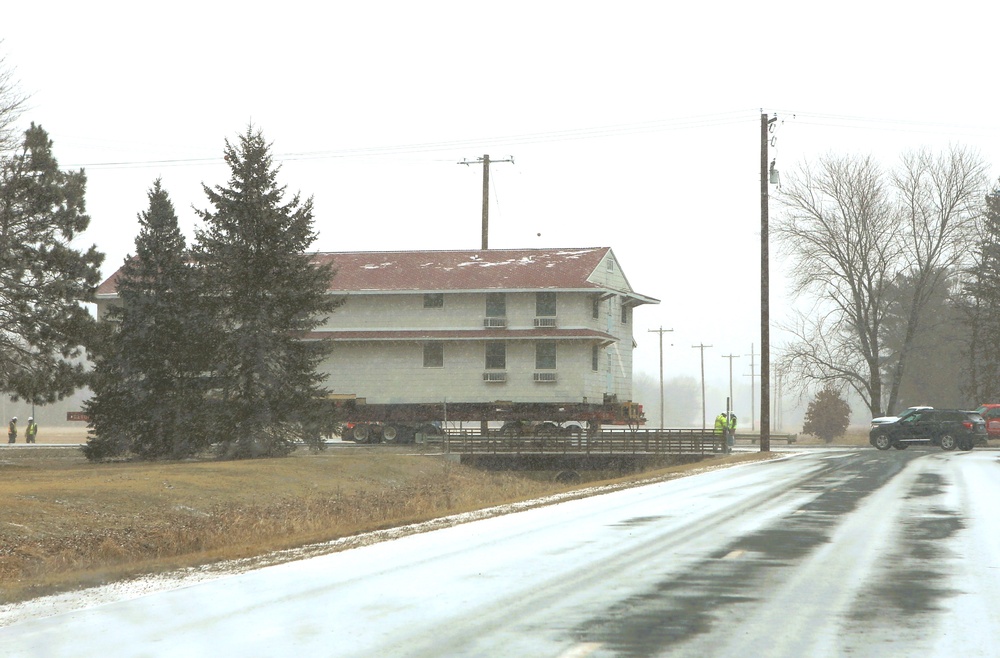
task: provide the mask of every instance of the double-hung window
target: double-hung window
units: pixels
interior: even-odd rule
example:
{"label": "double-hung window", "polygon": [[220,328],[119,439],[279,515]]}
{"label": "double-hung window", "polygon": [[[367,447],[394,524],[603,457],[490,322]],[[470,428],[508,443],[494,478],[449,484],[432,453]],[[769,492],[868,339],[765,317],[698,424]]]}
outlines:
{"label": "double-hung window", "polygon": [[555,317],[557,314],[556,292],[536,292],[536,317]]}
{"label": "double-hung window", "polygon": [[490,341],[485,344],[485,368],[488,370],[501,370],[506,369],[506,346],[504,342],[500,341]]}
{"label": "double-hung window", "polygon": [[556,343],[549,341],[541,341],[536,343],[536,359],[535,368],[539,370],[552,370],[556,369]]}
{"label": "double-hung window", "polygon": [[442,368],[444,365],[443,350],[443,344],[439,342],[429,342],[423,344],[423,367],[428,368]]}
{"label": "double-hung window", "polygon": [[501,318],[506,316],[505,293],[488,293],[486,297],[486,317],[495,318]]}

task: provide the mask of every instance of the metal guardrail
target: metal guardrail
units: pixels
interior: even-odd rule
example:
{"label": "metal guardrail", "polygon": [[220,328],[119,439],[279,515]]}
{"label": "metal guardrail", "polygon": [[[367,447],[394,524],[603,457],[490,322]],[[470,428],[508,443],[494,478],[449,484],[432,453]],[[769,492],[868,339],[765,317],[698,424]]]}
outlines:
{"label": "metal guardrail", "polygon": [[[760,437],[760,432],[741,432],[737,431],[735,435],[735,440],[747,440],[754,444],[759,443]],[[785,441],[789,444],[796,442],[798,435],[793,433],[770,433],[769,436],[770,440],[774,440]]]}
{"label": "metal guardrail", "polygon": [[715,435],[710,431],[679,429],[648,430],[612,429],[596,433],[505,435],[500,432],[489,432],[485,435],[476,429],[462,430],[448,429],[445,434],[443,445],[446,452],[464,454],[574,454],[631,455],[707,454],[724,452],[723,437]]}

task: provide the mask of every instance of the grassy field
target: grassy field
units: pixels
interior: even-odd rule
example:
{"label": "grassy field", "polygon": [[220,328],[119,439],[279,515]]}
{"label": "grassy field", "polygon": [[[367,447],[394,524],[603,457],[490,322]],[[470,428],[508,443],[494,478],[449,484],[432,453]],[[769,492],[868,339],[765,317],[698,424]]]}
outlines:
{"label": "grassy field", "polygon": [[[581,484],[567,485],[554,482],[551,473],[489,473],[459,466],[414,446],[343,446],[316,453],[301,449],[288,458],[234,462],[212,461],[90,464],[76,448],[57,448],[52,444],[84,441],[84,429],[42,431],[35,446],[0,446],[0,495],[5,503],[0,518],[0,602],[14,601],[59,591],[183,567],[254,556],[385,528],[573,490],[599,482],[638,480],[651,477],[678,477],[688,470],[763,458],[760,453],[737,454],[642,474],[590,473]],[[800,439],[803,444],[820,442]]]}

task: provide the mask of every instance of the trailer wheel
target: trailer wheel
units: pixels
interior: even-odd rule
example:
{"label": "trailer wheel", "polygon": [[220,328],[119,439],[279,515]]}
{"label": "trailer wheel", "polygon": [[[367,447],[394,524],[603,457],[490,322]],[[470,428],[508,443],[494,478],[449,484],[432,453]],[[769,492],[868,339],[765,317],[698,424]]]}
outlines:
{"label": "trailer wheel", "polygon": [[444,431],[439,427],[433,424],[427,423],[415,428],[414,435],[414,441],[417,433],[422,433],[425,438],[431,437],[437,439],[441,439],[444,435]]}
{"label": "trailer wheel", "polygon": [[515,438],[520,436],[521,432],[521,427],[519,421],[508,421],[503,424],[499,431],[501,436],[505,438]]}
{"label": "trailer wheel", "polygon": [[535,427],[535,434],[539,436],[549,437],[559,435],[561,428],[557,423],[550,421],[544,421]]}
{"label": "trailer wheel", "polygon": [[386,425],[382,427],[382,437],[384,442],[389,443],[393,443],[397,438],[398,433],[396,427],[392,425]]}
{"label": "trailer wheel", "polygon": [[359,424],[354,427],[353,435],[354,433],[354,440],[358,443],[367,443],[371,437],[371,429],[369,425],[365,424]]}

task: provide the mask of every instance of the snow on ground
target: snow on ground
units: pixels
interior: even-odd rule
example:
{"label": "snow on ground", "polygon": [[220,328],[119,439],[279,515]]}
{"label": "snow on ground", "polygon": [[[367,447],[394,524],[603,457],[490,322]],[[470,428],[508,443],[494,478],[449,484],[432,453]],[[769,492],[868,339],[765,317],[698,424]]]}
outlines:
{"label": "snow on ground", "polygon": [[215,563],[158,574],[153,574],[85,589],[41,597],[23,602],[0,605],[0,627],[10,626],[24,620],[55,615],[114,602],[134,599],[152,593],[178,589],[277,564],[285,563],[440,529],[474,521],[581,498],[725,468],[742,466],[754,462],[747,462],[740,464],[719,464],[707,465],[680,473],[622,483],[586,488],[542,498],[488,508],[393,528],[369,532],[256,557]]}

